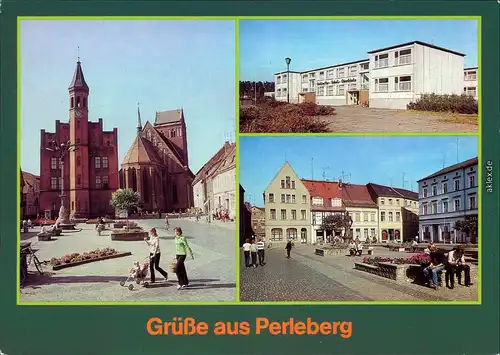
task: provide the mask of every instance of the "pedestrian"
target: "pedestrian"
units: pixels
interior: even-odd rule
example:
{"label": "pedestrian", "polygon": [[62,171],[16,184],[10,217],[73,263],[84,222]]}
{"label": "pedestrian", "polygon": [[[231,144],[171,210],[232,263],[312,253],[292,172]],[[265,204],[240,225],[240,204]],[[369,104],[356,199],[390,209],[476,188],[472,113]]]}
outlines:
{"label": "pedestrian", "polygon": [[256,268],[257,266],[257,254],[258,250],[257,246],[256,241],[255,239],[252,239],[251,248],[250,246],[251,256],[251,262],[253,267]]}
{"label": "pedestrian", "polygon": [[192,250],[189,245],[186,238],[182,234],[182,229],[179,227],[175,227],[175,237],[176,257],[177,263],[176,261],[175,271],[178,279],[178,283],[177,290],[184,289],[188,286],[189,282],[187,272],[185,267],[185,263],[187,252],[189,252],[190,256],[194,261],[194,256]]}
{"label": "pedestrian", "polygon": [[290,255],[292,247],[292,241],[290,240],[289,239],[285,247],[287,257],[286,255],[287,260],[288,259],[290,259]]}
{"label": "pedestrian", "polygon": [[151,228],[149,241],[147,237],[144,239],[150,247],[150,279],[151,283],[155,283],[155,270],[159,272],[164,278],[164,281],[167,281],[168,275],[159,265],[161,254],[159,239],[155,228]]}
{"label": "pedestrian", "polygon": [[242,247],[243,248],[245,264],[246,267],[250,267],[250,259],[251,245],[249,239],[246,239],[245,242]]}
{"label": "pedestrian", "polygon": [[265,260],[264,262],[265,256],[265,244],[262,238],[261,237],[257,243],[258,255],[258,262],[260,266],[264,266],[265,264]]}
{"label": "pedestrian", "polygon": [[449,282],[449,285],[447,285],[450,289],[454,289],[454,279],[455,273],[458,280],[458,284],[461,285],[461,275],[464,270],[464,286],[468,287],[474,285],[471,281],[470,270],[470,266],[465,262],[464,249],[463,245],[458,245],[456,248],[448,253],[448,257],[446,267],[447,278]]}
{"label": "pedestrian", "polygon": [[167,232],[169,229],[169,223],[168,216],[169,215],[165,214],[164,224],[164,228]]}

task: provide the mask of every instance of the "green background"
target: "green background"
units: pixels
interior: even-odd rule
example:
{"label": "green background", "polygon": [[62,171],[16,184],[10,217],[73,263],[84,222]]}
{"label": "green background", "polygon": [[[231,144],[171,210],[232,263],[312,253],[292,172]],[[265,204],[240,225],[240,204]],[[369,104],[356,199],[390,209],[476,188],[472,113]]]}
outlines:
{"label": "green background", "polygon": [[[354,2],[312,1],[274,2],[181,1],[154,2],[110,1],[101,3],[77,1],[10,2],[3,0],[1,17],[1,74],[0,179],[1,276],[0,297],[0,350],[7,355],[90,354],[211,354],[426,354],[493,354],[499,352],[499,315],[498,311],[499,293],[499,199],[495,177],[498,164],[499,102],[499,6],[496,1],[445,2]],[[482,142],[482,165],[488,160],[494,161],[494,193],[482,193],[482,288],[482,306],[477,306],[258,306],[113,306],[92,307],[60,306],[16,306],[16,252],[18,196],[17,175],[20,166],[16,161],[17,137],[16,38],[16,16],[44,16],[153,15],[172,16],[255,16],[266,15],[270,16],[413,15],[477,15],[482,16]],[[317,320],[348,320],[353,322],[353,335],[350,340],[335,336],[203,336],[193,339],[182,337],[150,337],[144,328],[147,319],[154,316],[167,320],[175,316],[191,317],[211,323],[220,320],[254,320],[258,315],[278,320],[312,317]],[[483,181],[487,175],[483,168]]]}

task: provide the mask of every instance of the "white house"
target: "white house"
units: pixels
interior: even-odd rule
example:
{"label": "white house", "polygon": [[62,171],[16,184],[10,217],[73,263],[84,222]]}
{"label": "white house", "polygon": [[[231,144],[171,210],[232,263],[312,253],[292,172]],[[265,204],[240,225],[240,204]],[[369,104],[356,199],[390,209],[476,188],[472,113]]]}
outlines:
{"label": "white house", "polygon": [[473,241],[478,237],[474,235],[464,235],[460,232],[454,229],[455,223],[460,220],[464,220],[466,216],[473,216],[477,218],[478,212],[478,159],[477,157],[443,169],[424,178],[418,181],[419,189],[419,202],[420,206],[419,227],[419,232],[421,240],[437,242],[466,242]]}
{"label": "white house", "polygon": [[[379,49],[368,52],[370,58],[301,72],[290,72],[288,81],[287,72],[276,73],[274,77],[275,81],[275,99],[281,101],[287,101],[289,91],[291,103],[301,102],[301,97],[314,95],[308,100],[323,105],[347,105],[366,104],[374,108],[406,109],[407,104],[418,99],[423,94],[455,94],[459,95],[465,92],[472,95],[475,91],[467,88],[477,87],[477,81],[474,87],[472,80],[467,80],[471,85],[464,86],[464,54],[431,44],[419,41],[415,41]],[[468,79],[473,79],[472,71],[474,68],[470,68],[469,75],[465,74]]]}
{"label": "white house", "polygon": [[477,100],[478,96],[477,83],[478,70],[477,66],[472,68],[465,68],[464,71],[464,78],[463,91],[465,94],[473,97]]}
{"label": "white house", "polygon": [[225,155],[223,159],[218,166],[216,171],[212,174],[213,202],[213,206],[216,208],[221,208],[228,211],[230,218],[235,219],[236,217],[236,160],[236,148],[235,143],[232,143]]}

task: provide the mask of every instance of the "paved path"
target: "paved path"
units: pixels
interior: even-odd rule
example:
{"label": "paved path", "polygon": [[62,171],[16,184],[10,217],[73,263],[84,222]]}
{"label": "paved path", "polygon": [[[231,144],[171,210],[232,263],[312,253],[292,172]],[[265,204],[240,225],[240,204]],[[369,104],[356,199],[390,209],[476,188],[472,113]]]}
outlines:
{"label": "paved path", "polygon": [[[241,257],[240,286],[240,301],[384,301],[415,301],[419,300],[438,301],[459,300],[457,301],[477,300],[477,289],[475,285],[470,288],[458,286],[453,290],[442,287],[438,291],[419,285],[413,284],[409,281],[404,282],[398,282],[353,269],[354,261],[363,259],[362,257],[332,256],[322,257],[314,255],[312,248],[307,246],[299,246],[292,250],[292,259],[286,259],[284,250],[280,248],[266,250],[266,259],[267,263],[264,267],[250,268],[245,268],[243,256]],[[472,279],[475,284],[478,269],[472,264]],[[385,247],[379,249],[385,252]]]}
{"label": "paved path", "polygon": [[39,248],[38,256],[40,260],[48,260],[53,257],[59,257],[69,253],[90,251],[99,248],[111,247],[121,252],[133,252],[131,256],[86,264],[53,272],[49,266],[44,267],[49,272],[48,276],[29,275],[30,279],[21,291],[21,302],[80,301],[86,302],[99,301],[122,301],[126,302],[137,301],[194,301],[234,301],[236,296],[236,283],[235,230],[202,224],[186,220],[172,220],[170,232],[162,230],[164,220],[142,220],[137,222],[146,229],[158,227],[162,252],[161,266],[168,272],[169,265],[174,256],[173,226],[181,226],[195,254],[195,260],[188,259],[186,265],[191,287],[182,291],[176,290],[176,275],[169,272],[169,282],[156,285],[152,288],[137,287],[132,291],[120,286],[119,282],[125,279],[134,262],[142,260],[148,256],[148,247],[143,241],[133,242],[111,241],[108,230],[98,237],[92,226],[80,225],[85,229],[80,232],[66,233],[51,242],[38,242],[35,238],[31,239],[35,248]]}
{"label": "paved path", "polygon": [[477,120],[477,115],[464,115],[441,113],[435,113],[400,110],[366,108],[355,106],[339,106],[335,108],[338,113],[334,116],[319,117],[330,123],[329,128],[332,132],[469,132],[476,133],[478,130]]}

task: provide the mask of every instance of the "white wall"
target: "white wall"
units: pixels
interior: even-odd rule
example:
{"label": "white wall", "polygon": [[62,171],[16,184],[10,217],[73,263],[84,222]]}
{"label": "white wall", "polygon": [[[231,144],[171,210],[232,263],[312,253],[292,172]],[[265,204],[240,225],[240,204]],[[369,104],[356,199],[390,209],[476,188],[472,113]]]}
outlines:
{"label": "white wall", "polygon": [[203,185],[202,179],[193,186],[194,203],[194,207],[199,208],[204,210],[204,203],[205,199]]}
{"label": "white wall", "polygon": [[[236,169],[231,169],[215,176],[213,180],[213,194],[214,208],[221,207],[225,208],[229,208],[229,213],[231,218],[234,218],[236,214],[235,196],[236,188]],[[227,201],[225,200],[229,200],[229,206],[226,205]],[[219,206],[219,199],[220,201],[222,206]]]}
{"label": "white wall", "polygon": [[[464,78],[463,87],[466,88],[474,88],[476,89],[474,97],[477,101],[478,95],[478,84],[477,80],[478,70],[476,69],[472,69],[468,70],[464,70]],[[475,73],[476,77],[476,80],[465,80],[467,79],[466,76],[467,73]]]}

